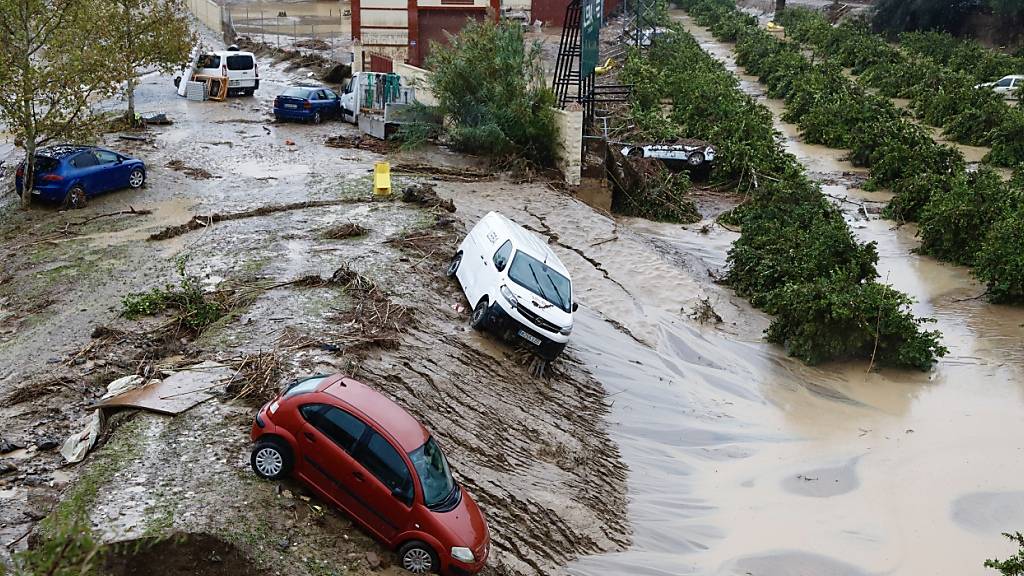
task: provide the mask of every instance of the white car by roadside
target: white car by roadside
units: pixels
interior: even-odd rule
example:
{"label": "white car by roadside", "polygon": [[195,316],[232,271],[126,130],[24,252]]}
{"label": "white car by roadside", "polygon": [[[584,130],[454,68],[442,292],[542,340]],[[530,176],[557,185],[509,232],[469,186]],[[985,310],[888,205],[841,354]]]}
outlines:
{"label": "white car by roadside", "polygon": [[997,81],[979,84],[974,88],[988,88],[1007,99],[1018,99],[1024,91],[1024,75],[1008,75]]}
{"label": "white car by roadside", "polygon": [[568,271],[546,243],[516,223],[496,212],[489,212],[473,228],[459,246],[447,271],[448,276],[458,280],[472,308],[471,325],[474,329],[492,331],[507,340],[529,344],[538,356],[549,361],[555,359],[565,347],[573,328],[573,314],[579,306],[573,302],[573,288]]}

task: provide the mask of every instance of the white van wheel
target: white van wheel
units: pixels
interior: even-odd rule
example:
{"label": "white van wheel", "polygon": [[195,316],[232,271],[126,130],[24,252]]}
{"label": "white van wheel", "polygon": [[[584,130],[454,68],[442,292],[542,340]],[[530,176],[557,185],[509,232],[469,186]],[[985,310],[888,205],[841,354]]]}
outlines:
{"label": "white van wheel", "polygon": [[487,297],[481,299],[474,309],[471,316],[470,323],[472,328],[479,331],[483,331],[486,330],[490,322],[489,303]]}
{"label": "white van wheel", "polygon": [[451,278],[455,277],[462,260],[463,254],[461,251],[454,255],[446,272],[447,277]]}

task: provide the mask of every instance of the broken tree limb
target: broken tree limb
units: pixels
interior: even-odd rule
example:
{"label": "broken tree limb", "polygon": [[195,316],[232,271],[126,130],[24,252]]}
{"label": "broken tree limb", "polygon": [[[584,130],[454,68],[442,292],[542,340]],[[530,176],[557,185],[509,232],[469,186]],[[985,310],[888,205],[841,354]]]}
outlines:
{"label": "broken tree limb", "polygon": [[219,222],[262,216],[280,212],[312,208],[341,205],[365,201],[353,198],[309,201],[286,204],[273,204],[239,212],[229,213],[216,213],[209,215],[196,215],[189,221],[181,225],[171,226],[149,236],[148,240],[155,241],[170,239],[213,224]]}
{"label": "broken tree limb", "polygon": [[127,214],[136,215],[147,215],[152,214],[152,211],[147,209],[139,210],[135,210],[133,206],[129,206],[128,210],[122,210],[98,215],[79,221],[70,223],[70,225],[80,226],[92,221],[104,218]]}

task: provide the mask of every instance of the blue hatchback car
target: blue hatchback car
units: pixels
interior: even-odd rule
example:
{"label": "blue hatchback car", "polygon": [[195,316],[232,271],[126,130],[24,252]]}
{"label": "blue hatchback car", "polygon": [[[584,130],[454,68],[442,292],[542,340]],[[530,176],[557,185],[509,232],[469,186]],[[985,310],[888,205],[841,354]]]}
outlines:
{"label": "blue hatchback car", "polygon": [[[88,146],[59,145],[38,149],[36,155],[33,195],[45,201],[62,203],[65,208],[80,208],[84,206],[88,198],[110,191],[123,188],[141,188],[146,181],[146,167],[142,161],[108,149]],[[23,188],[24,166],[23,161],[17,169],[15,183],[17,192],[21,194]]]}
{"label": "blue hatchback car", "polygon": [[342,109],[339,95],[329,88],[321,86],[310,87],[299,86],[288,88],[274,100],[274,115],[277,120],[297,120],[319,124],[322,120],[341,117]]}

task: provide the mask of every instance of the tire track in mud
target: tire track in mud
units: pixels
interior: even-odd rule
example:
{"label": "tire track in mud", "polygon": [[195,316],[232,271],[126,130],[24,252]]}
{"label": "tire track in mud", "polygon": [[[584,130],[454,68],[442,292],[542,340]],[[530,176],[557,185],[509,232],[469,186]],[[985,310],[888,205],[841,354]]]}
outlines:
{"label": "tire track in mud", "polygon": [[[443,444],[459,478],[483,509],[491,527],[494,555],[489,563],[499,574],[557,574],[563,564],[577,556],[624,549],[630,542],[625,507],[626,468],[604,425],[609,411],[603,388],[583,371],[581,364],[564,357],[545,379],[534,379],[510,352],[498,357],[470,340],[479,337],[442,314],[424,315],[416,328],[403,336],[400,348],[362,361],[358,372],[393,397],[430,428]],[[428,353],[422,342],[434,342]]]}

